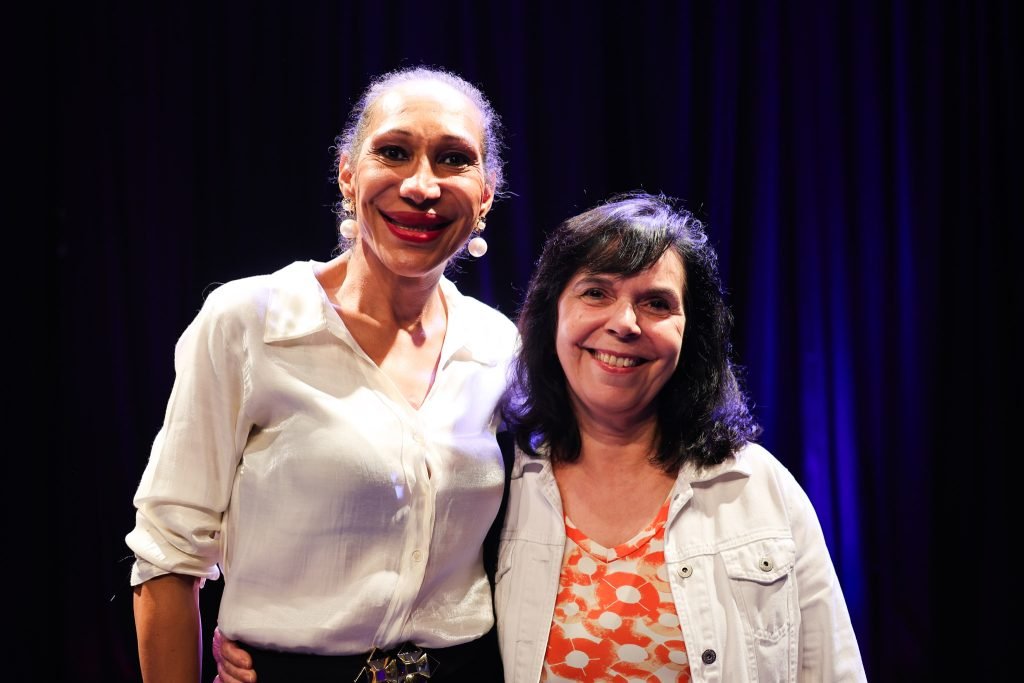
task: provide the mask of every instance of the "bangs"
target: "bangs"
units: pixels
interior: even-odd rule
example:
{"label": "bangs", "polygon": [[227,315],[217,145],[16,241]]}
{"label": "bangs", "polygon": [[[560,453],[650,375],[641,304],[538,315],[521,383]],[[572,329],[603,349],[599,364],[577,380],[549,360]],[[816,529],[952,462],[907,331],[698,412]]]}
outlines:
{"label": "bangs", "polygon": [[663,226],[653,226],[642,223],[634,223],[616,226],[600,232],[580,245],[583,252],[580,260],[570,259],[581,263],[581,270],[593,274],[607,274],[625,276],[631,276],[646,270],[654,265],[674,243],[674,236],[671,230]]}

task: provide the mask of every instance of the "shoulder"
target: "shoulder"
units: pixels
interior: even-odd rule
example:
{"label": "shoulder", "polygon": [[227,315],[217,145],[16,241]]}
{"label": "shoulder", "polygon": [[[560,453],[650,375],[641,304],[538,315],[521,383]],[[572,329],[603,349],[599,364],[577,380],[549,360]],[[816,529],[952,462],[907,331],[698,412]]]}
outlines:
{"label": "shoulder", "polygon": [[794,496],[802,498],[804,494],[800,485],[787,467],[765,448],[758,443],[748,442],[734,454],[718,465],[695,471],[685,468],[680,471],[679,477],[692,483],[705,490],[713,492],[722,486],[731,487],[736,483],[740,485],[745,495],[761,497],[765,496],[778,501],[785,501]]}
{"label": "shoulder", "polygon": [[747,471],[753,476],[759,477],[764,476],[780,477],[792,479],[792,476],[787,467],[775,456],[759,443],[748,442],[735,453],[736,468]]}
{"label": "shoulder", "polygon": [[444,278],[441,283],[442,290],[451,307],[457,310],[457,317],[466,324],[465,334],[472,340],[476,340],[505,355],[510,354],[518,344],[518,333],[515,324],[504,314],[493,307],[459,291],[455,284]]}
{"label": "shoulder", "polygon": [[806,491],[786,465],[764,447],[755,443],[747,443],[737,454],[737,467],[745,469],[749,474],[750,486],[760,493],[778,497],[779,501],[792,511],[797,510],[812,510],[813,508]]}
{"label": "shoulder", "polygon": [[282,301],[315,297],[315,282],[309,262],[295,262],[275,272],[231,280],[220,284],[211,284],[194,324],[212,324],[225,329],[257,327],[261,330],[268,318],[269,312],[282,307]]}
{"label": "shoulder", "polygon": [[480,325],[511,336],[516,334],[515,324],[504,314],[495,308],[471,296],[462,293],[453,283],[446,281],[442,284],[446,297],[456,300],[460,310]]}
{"label": "shoulder", "polygon": [[257,275],[229,281],[222,283],[212,283],[203,301],[202,310],[210,315],[223,316],[237,314],[252,307],[253,304],[267,300],[271,287],[268,275]]}
{"label": "shoulder", "polygon": [[547,456],[547,447],[543,444],[538,447],[538,455],[532,455],[525,452],[516,444],[514,448],[515,457],[513,463],[512,478],[521,478],[525,476],[529,478],[537,478],[552,477],[550,460]]}

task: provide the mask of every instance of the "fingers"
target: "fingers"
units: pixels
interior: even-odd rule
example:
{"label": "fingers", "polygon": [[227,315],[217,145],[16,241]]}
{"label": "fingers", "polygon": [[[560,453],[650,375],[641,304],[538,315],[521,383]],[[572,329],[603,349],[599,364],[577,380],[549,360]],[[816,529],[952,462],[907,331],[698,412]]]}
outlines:
{"label": "fingers", "polygon": [[250,655],[234,641],[226,637],[222,637],[220,650],[222,659],[227,663],[239,669],[252,669],[252,663]]}
{"label": "fingers", "polygon": [[237,667],[227,662],[218,662],[218,675],[219,683],[256,683],[257,678],[254,670]]}
{"label": "fingers", "polygon": [[234,641],[224,635],[215,627],[212,646],[212,652],[217,665],[218,674],[216,683],[256,683],[257,678],[256,672],[252,670],[252,663],[250,655]]}

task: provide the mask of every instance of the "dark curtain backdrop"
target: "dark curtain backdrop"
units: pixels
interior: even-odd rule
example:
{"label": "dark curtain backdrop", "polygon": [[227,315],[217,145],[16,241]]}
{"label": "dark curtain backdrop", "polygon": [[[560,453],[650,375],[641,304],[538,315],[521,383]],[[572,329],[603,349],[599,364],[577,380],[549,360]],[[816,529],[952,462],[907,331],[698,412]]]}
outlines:
{"label": "dark curtain backdrop", "polygon": [[[1013,661],[1008,602],[1012,593],[1010,486],[1020,337],[1021,287],[1011,267],[1020,252],[1020,26],[1012,2],[634,2],[600,10],[597,3],[343,3],[129,3],[69,3],[48,22],[50,79],[47,117],[56,156],[47,175],[48,279],[53,292],[57,418],[45,435],[56,451],[39,471],[46,528],[36,547],[54,579],[35,595],[45,620],[27,659],[42,680],[138,681],[125,536],[134,522],[131,500],[171,388],[173,345],[215,283],[276,269],[296,259],[328,259],[335,245],[331,144],[355,98],[372,74],[419,63],[446,67],[483,86],[506,123],[509,191],[488,218],[489,253],[452,276],[464,289],[513,316],[543,237],[554,224],[618,191],[641,189],[678,196],[707,221],[736,318],[735,347],[767,446],[795,473],[818,508],[872,681],[1005,680]],[[202,590],[207,636],[215,621],[219,581]]]}

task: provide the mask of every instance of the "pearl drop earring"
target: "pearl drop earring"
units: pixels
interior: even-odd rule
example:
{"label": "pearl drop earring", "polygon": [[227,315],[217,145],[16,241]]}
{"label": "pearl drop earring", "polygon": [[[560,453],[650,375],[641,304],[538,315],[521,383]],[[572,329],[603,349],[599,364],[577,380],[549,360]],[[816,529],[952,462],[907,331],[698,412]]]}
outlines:
{"label": "pearl drop earring", "polygon": [[487,251],[488,247],[487,243],[479,233],[482,233],[486,227],[486,224],[481,216],[477,221],[475,229],[478,234],[471,239],[467,245],[467,249],[472,256],[479,258],[483,256]]}
{"label": "pearl drop earring", "polygon": [[343,198],[341,205],[342,211],[351,216],[341,221],[339,225],[339,232],[342,237],[349,240],[354,240],[358,232],[358,224],[352,217],[354,214],[354,208],[352,200],[348,198]]}
{"label": "pearl drop earring", "polygon": [[346,239],[351,240],[356,237],[358,230],[358,224],[354,219],[348,218],[340,222],[339,228],[339,232],[342,237]]}

